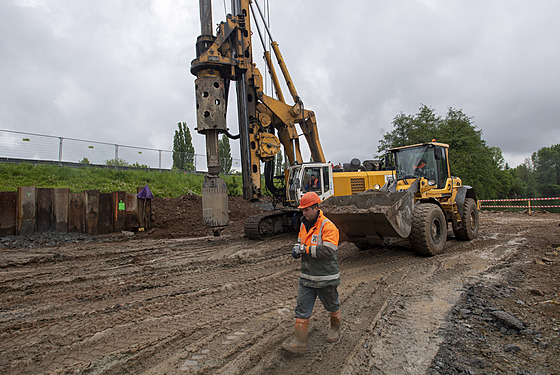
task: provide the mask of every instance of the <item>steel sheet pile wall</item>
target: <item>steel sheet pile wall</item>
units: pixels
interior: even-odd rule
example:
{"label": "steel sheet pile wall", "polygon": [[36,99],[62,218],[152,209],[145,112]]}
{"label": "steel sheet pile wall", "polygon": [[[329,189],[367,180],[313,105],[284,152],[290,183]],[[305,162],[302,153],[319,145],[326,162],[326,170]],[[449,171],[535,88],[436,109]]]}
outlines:
{"label": "steel sheet pile wall", "polygon": [[17,213],[16,215],[17,201],[17,192],[0,192],[0,235],[16,234]]}
{"label": "steel sheet pile wall", "polygon": [[69,189],[65,188],[56,189],[52,188],[18,187],[17,192],[0,192],[0,235],[28,234],[37,231],[81,232],[92,234],[108,233],[150,227],[150,219],[149,212],[145,212],[146,202],[142,199],[137,198],[136,194],[132,194],[121,191],[110,193],[101,193],[97,190],[90,190],[79,193],[70,193]]}

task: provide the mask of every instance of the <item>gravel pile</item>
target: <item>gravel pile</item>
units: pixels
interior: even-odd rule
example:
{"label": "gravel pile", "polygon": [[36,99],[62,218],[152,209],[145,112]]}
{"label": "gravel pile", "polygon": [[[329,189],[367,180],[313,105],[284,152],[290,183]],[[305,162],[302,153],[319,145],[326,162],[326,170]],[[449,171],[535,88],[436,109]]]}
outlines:
{"label": "gravel pile", "polygon": [[[513,363],[518,361],[527,364],[527,357],[531,357],[531,349],[542,350],[548,348],[548,343],[538,329],[534,329],[513,314],[493,306],[491,300],[496,299],[510,299],[515,289],[506,285],[485,285],[478,283],[469,287],[465,292],[459,304],[454,307],[448,321],[447,327],[443,329],[444,340],[427,373],[431,375],[447,374],[451,375],[474,374],[490,374],[495,375],[508,372],[495,365],[501,361]],[[547,370],[548,364],[537,360],[538,366],[533,370],[522,369],[520,365],[514,373],[522,375],[529,375],[552,374]]]}

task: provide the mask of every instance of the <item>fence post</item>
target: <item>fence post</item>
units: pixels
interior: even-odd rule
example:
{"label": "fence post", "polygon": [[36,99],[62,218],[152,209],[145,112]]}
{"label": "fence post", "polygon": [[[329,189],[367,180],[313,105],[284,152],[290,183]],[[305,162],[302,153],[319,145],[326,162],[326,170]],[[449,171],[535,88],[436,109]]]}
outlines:
{"label": "fence post", "polygon": [[528,213],[531,214],[531,202],[529,198],[528,201]]}
{"label": "fence post", "polygon": [[59,137],[59,159],[58,157],[59,166],[63,165],[62,164],[62,160],[63,142],[63,137]]}
{"label": "fence post", "polygon": [[115,144],[115,169],[118,169],[118,149],[119,145],[117,144]]}

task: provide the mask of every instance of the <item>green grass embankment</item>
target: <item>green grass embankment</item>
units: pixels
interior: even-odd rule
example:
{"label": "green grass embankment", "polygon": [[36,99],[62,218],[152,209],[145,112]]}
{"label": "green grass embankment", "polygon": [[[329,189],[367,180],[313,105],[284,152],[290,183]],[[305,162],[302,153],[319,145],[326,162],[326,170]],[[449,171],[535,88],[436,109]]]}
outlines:
{"label": "green grass embankment", "polygon": [[[204,176],[199,174],[176,171],[121,170],[106,168],[98,168],[85,166],[77,168],[53,165],[20,163],[22,164],[0,163],[0,191],[16,191],[18,186],[34,186],[40,188],[69,188],[73,194],[87,190],[98,190],[102,192],[125,191],[129,193],[136,193],[138,187],[148,185],[155,197],[178,197],[184,195],[200,195]],[[242,195],[242,183],[240,175],[221,176],[226,181],[229,195]]]}

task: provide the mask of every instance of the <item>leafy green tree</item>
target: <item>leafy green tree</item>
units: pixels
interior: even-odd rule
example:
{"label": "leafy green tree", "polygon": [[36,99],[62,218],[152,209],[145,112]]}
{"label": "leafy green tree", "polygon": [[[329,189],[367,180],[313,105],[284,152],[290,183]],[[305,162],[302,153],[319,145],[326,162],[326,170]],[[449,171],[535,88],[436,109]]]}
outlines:
{"label": "leafy green tree", "polygon": [[402,113],[394,118],[393,122],[394,130],[383,135],[378,151],[396,147],[431,141],[433,139],[443,143],[449,144],[449,156],[451,173],[461,178],[464,184],[473,186],[478,196],[482,198],[490,198],[505,197],[510,191],[514,181],[509,173],[504,170],[504,161],[501,150],[496,147],[488,147],[483,139],[481,130],[477,130],[470,117],[458,109],[450,108],[444,118],[436,114],[434,110],[423,104],[416,115],[406,115]]}
{"label": "leafy green tree", "polygon": [[183,170],[195,170],[194,159],[195,151],[192,142],[192,136],[186,122],[177,123],[179,129],[175,131],[173,142],[173,168]]}
{"label": "leafy green tree", "polygon": [[281,150],[280,149],[276,157],[275,166],[275,171],[274,175],[277,176],[283,175],[284,173],[284,158]]}
{"label": "leafy green tree", "polygon": [[535,178],[536,178],[538,191],[541,197],[555,197],[560,195],[560,144],[557,144],[550,147],[544,147],[532,154],[532,162],[534,166]]}
{"label": "leafy green tree", "polygon": [[512,198],[528,198],[537,197],[537,192],[535,175],[531,160],[530,158],[526,158],[524,163],[516,167],[517,168],[507,170],[510,174],[512,176],[513,182],[510,192],[507,197]]}
{"label": "leafy green tree", "polygon": [[231,149],[229,139],[226,134],[222,134],[221,138],[218,142],[218,146],[220,162],[220,173],[225,174],[230,174],[231,170],[232,162],[233,160],[231,154]]}
{"label": "leafy green tree", "polygon": [[426,142],[437,137],[441,120],[434,112],[434,110],[423,104],[419,109],[419,113],[413,116],[402,113],[396,116],[393,120],[393,124],[394,130],[384,134],[377,151],[381,153],[390,148]]}

